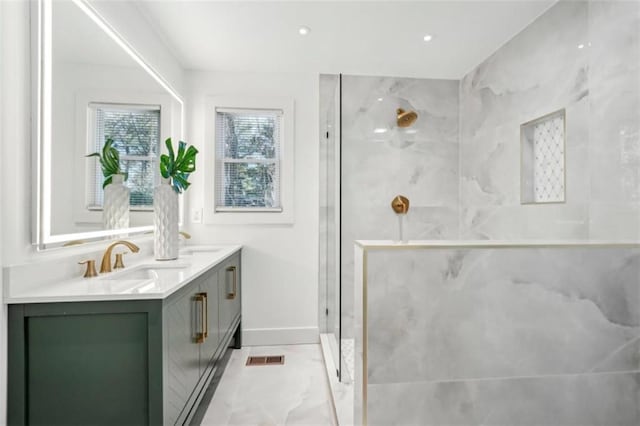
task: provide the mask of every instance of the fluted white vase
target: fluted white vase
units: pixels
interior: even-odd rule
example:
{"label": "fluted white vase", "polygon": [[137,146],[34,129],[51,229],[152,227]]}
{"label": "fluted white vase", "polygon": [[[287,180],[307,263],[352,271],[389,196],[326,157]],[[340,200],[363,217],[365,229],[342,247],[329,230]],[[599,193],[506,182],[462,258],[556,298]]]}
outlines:
{"label": "fluted white vase", "polygon": [[128,228],[130,223],[129,218],[130,191],[128,187],[124,185],[124,175],[120,174],[112,175],[112,182],[104,188],[103,211],[103,225],[104,229],[117,229]]}
{"label": "fluted white vase", "polygon": [[178,258],[178,254],[179,230],[178,226],[179,216],[179,209],[178,194],[170,184],[170,179],[162,179],[161,184],[154,188],[154,228],[155,226],[154,248],[155,260],[170,260]]}

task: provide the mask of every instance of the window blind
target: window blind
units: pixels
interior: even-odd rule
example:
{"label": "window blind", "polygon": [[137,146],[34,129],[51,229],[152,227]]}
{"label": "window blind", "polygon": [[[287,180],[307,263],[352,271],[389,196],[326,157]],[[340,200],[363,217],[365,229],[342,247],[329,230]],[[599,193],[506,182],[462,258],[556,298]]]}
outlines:
{"label": "window blind", "polygon": [[215,188],[216,211],[281,211],[280,188],[280,166],[281,132],[283,114],[282,110],[259,110],[235,109],[216,109],[216,181]]}
{"label": "window blind", "polygon": [[[157,161],[160,138],[160,106],[117,104],[101,104],[93,103],[88,106],[93,119],[93,130],[89,140],[90,152],[101,152],[108,137],[114,140],[114,146],[119,152],[121,169],[129,175],[125,184],[130,190],[130,204],[132,209],[149,210],[153,205],[153,190],[158,180]],[[100,210],[103,202],[103,191],[102,186],[104,179],[99,161],[95,158],[95,166],[88,186],[87,207],[92,210]]]}

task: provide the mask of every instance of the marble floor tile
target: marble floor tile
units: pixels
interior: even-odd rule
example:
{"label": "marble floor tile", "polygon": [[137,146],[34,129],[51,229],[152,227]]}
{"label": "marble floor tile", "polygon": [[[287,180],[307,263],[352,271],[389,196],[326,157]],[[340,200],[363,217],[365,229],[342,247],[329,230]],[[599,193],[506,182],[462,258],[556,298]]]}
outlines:
{"label": "marble floor tile", "polygon": [[[239,350],[234,350],[225,371],[203,419],[202,425],[212,426],[233,425],[301,425],[316,426],[335,425],[334,415],[320,345],[307,345],[245,347]],[[285,355],[285,364],[272,366],[244,366],[249,355]]]}

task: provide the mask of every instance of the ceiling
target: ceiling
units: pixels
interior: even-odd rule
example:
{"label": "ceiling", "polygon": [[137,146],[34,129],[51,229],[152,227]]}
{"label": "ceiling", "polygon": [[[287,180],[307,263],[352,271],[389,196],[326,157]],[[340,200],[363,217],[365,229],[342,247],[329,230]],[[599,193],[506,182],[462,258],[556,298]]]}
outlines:
{"label": "ceiling", "polygon": [[[459,79],[489,56],[551,6],[556,0],[520,1],[373,1],[363,2],[341,1],[296,1],[280,2],[154,0],[139,2],[140,9],[185,69],[197,70],[273,72],[277,71],[335,73],[453,79]],[[310,27],[310,33],[303,37],[297,32],[300,26]],[[427,32],[435,37],[428,44],[423,39]]]}

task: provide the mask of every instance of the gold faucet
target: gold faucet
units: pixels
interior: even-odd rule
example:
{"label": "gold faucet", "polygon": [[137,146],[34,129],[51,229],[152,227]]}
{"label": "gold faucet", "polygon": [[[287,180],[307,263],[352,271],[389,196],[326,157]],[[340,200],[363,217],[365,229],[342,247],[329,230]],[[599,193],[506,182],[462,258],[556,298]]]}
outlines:
{"label": "gold faucet", "polygon": [[132,252],[136,253],[140,250],[138,246],[130,242],[124,240],[120,240],[113,243],[107,247],[102,258],[101,264],[100,273],[107,273],[112,271],[111,262],[111,253],[114,247],[118,245],[124,245],[128,247]]}
{"label": "gold faucet", "polygon": [[184,231],[179,231],[179,235],[182,235],[185,240],[191,239],[191,235],[188,233]]}

